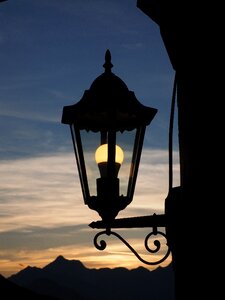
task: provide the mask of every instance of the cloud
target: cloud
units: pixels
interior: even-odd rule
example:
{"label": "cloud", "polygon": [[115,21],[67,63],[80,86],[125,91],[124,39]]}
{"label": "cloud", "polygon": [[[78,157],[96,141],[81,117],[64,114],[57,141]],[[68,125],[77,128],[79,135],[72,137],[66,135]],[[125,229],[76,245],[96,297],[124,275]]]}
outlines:
{"label": "cloud", "polygon": [[[19,263],[41,265],[54,258],[55,255],[63,254],[70,258],[78,259],[94,267],[119,265],[132,267],[140,265],[139,261],[131,255],[129,250],[115,238],[110,238],[107,249],[102,252],[95,249],[92,240],[97,231],[87,227],[91,222],[99,219],[98,214],[84,205],[74,157],[74,153],[61,153],[50,156],[2,161],[0,172],[1,177],[0,188],[0,241],[0,261],[4,272],[8,274],[20,268]],[[120,213],[119,217],[147,215],[154,213],[164,213],[164,200],[167,193],[168,179],[167,152],[162,150],[144,150],[141,161],[134,200],[128,208]],[[118,230],[122,235],[131,240],[134,247],[142,251],[143,245],[143,240],[149,229],[131,229],[129,230]],[[174,167],[176,176],[179,172],[177,160]],[[126,254],[126,262],[123,262]]]}
{"label": "cloud", "polygon": [[[1,199],[0,206],[1,216],[1,231],[5,231],[25,228],[28,226],[40,226],[47,228],[69,225],[89,224],[93,217],[98,217],[98,215],[83,204],[81,189],[75,159],[73,153],[61,153],[50,156],[22,159],[2,161],[0,173],[1,174],[0,191]],[[167,155],[166,151],[160,150],[144,150],[142,157],[139,172],[137,180],[134,200],[127,210],[127,213],[146,209],[149,210],[155,209],[162,212],[164,208],[164,201],[168,188],[168,176]],[[179,172],[177,161],[174,166],[175,180],[178,176]]]}
{"label": "cloud", "polygon": [[[50,157],[40,157],[18,160],[1,162],[1,171],[3,179],[1,183],[1,213],[10,215],[7,225],[12,229],[20,227],[21,228],[26,227],[26,224],[37,226],[41,223],[43,227],[50,227],[56,224],[73,223],[78,223],[84,215],[81,208],[83,204],[79,184],[75,185],[73,180],[77,178],[74,158],[71,153],[68,157],[65,153],[65,156],[58,155]],[[6,217],[3,219],[6,221]]]}

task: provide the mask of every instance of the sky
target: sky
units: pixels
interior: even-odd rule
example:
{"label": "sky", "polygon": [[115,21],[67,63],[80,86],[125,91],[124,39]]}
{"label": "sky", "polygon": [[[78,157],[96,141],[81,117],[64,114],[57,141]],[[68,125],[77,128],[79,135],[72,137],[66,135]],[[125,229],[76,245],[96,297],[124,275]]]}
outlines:
{"label": "sky", "polygon": [[[133,202],[124,210],[120,212],[118,217],[138,216],[164,213],[164,203],[168,190],[168,133],[171,101],[174,73],[162,40],[158,25],[137,8],[135,0],[41,0],[37,1],[23,0],[10,0],[0,3],[0,186],[0,274],[8,276],[19,271],[29,265],[42,267],[61,255],[68,259],[76,259],[82,261],[88,268],[113,267],[135,268],[141,266],[151,269],[156,268],[142,263],[115,237],[106,237],[107,247],[104,251],[97,250],[93,244],[93,238],[98,231],[90,228],[89,224],[100,219],[97,213],[84,205],[68,126],[61,123],[61,119],[63,106],[71,105],[80,100],[85,90],[89,89],[91,84],[103,71],[104,58],[107,48],[111,52],[113,67],[112,72],[121,78],[142,104],[159,109],[157,114],[147,129],[144,144]],[[117,230],[147,260],[157,259],[144,252],[144,239],[152,228]],[[174,142],[174,185],[179,185],[179,159],[175,117]],[[170,264],[170,256],[162,266]]]}

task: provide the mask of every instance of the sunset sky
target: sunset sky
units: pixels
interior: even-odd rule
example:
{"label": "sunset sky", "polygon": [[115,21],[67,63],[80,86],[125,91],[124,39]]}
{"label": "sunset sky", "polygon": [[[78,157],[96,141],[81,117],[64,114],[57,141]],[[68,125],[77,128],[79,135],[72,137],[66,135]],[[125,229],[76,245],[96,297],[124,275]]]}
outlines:
{"label": "sunset sky", "polygon": [[[109,48],[112,56],[113,73],[120,77],[134,93],[141,103],[159,109],[157,114],[147,129],[133,203],[128,208],[120,213],[118,217],[149,215],[153,213],[164,213],[164,200],[168,191],[168,132],[174,72],[163,44],[158,26],[136,7],[136,0],[40,0],[36,1],[24,0],[9,0],[0,4],[0,188],[0,274],[7,276],[20,270],[28,265],[42,267],[60,255],[68,259],[79,259],[88,267],[121,267],[134,268],[138,266],[153,268],[143,264],[115,237],[107,237],[108,247],[103,251],[97,250],[93,244],[94,235],[99,231],[89,228],[88,224],[99,219],[99,215],[84,205],[68,126],[60,123],[63,106],[76,103],[90,86],[94,79],[104,71],[103,67],[105,52]],[[145,236],[151,229],[142,229],[118,230],[126,239],[142,254]],[[176,127],[175,123],[174,146],[174,185],[179,184],[179,166]],[[144,258],[151,260],[149,255]]]}

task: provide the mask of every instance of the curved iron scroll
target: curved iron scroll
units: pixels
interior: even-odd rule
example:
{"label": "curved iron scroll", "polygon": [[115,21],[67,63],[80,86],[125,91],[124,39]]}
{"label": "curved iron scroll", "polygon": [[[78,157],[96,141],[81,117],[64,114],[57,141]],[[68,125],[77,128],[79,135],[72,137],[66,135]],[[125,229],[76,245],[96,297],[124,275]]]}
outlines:
{"label": "curved iron scroll", "polygon": [[[99,250],[104,250],[108,244],[103,240],[98,241],[98,238],[102,235],[113,235],[115,236],[123,242],[140,261],[148,265],[156,265],[162,263],[169,256],[170,252],[170,250],[167,244],[167,251],[164,255],[160,260],[151,262],[146,260],[142,258],[132,246],[123,238],[117,233],[112,231],[105,230],[96,234],[94,238],[94,243],[95,247]],[[166,240],[166,235],[162,232],[153,230],[152,232],[148,234],[145,238],[144,244],[147,251],[151,253],[156,253],[160,250],[161,246],[160,240],[156,239],[154,240],[154,244],[156,247],[155,249],[151,249],[148,244],[148,240],[153,236],[151,235],[162,235]]]}

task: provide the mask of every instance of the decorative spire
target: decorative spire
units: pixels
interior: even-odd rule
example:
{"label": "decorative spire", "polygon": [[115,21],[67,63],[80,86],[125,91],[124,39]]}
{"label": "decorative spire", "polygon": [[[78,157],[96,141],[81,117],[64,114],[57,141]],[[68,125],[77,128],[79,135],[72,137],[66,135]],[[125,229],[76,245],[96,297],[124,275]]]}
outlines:
{"label": "decorative spire", "polygon": [[108,48],[105,54],[105,62],[103,66],[105,68],[105,72],[110,72],[111,74],[111,69],[113,66],[113,64],[111,62],[111,54]]}

